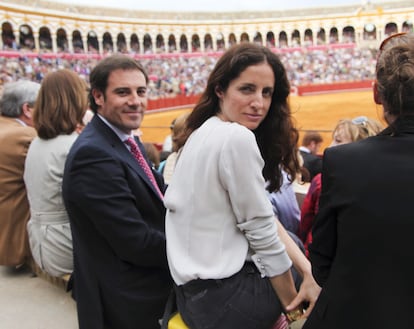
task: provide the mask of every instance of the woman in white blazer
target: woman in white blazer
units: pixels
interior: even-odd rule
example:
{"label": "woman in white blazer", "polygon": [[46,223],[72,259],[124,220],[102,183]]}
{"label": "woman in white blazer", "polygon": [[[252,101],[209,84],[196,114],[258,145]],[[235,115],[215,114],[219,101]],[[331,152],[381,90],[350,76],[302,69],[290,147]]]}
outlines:
{"label": "woman in white blazer", "polygon": [[61,194],[62,177],[66,158],[70,148],[77,137],[82,125],[82,120],[87,108],[87,84],[73,72],[68,70],[60,70],[49,74],[44,79],[35,105],[34,118],[34,124],[38,134],[30,146],[25,163],[24,181],[26,185],[31,215],[27,226],[31,251],[35,262],[46,272],[53,276],[59,276],[73,272],[73,258],[71,230],[68,217]]}

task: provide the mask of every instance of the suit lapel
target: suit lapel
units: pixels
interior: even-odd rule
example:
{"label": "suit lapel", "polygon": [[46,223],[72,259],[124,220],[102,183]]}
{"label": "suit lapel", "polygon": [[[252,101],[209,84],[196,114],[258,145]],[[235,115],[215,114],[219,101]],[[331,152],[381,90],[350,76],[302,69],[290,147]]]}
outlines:
{"label": "suit lapel", "polygon": [[[159,194],[156,190],[149,178],[139,164],[132,154],[126,146],[109,126],[108,126],[96,115],[91,122],[97,130],[102,132],[103,137],[107,140],[114,150],[122,160],[126,162],[131,169],[138,174],[141,179],[146,183],[157,197],[161,200]],[[141,142],[136,138],[135,139],[141,151],[145,155],[145,150],[144,150]]]}

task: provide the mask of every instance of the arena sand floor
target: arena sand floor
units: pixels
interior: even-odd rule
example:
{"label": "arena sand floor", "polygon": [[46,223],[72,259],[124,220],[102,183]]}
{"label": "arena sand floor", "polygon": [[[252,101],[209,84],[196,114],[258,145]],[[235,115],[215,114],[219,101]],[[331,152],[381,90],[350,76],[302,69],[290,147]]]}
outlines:
{"label": "arena sand floor", "polygon": [[[299,129],[301,134],[306,130],[317,130],[321,132],[324,138],[323,146],[321,151],[330,144],[332,131],[339,119],[350,118],[363,115],[382,122],[382,109],[374,103],[371,89],[366,91],[354,91],[323,94],[317,94],[305,96],[290,96],[290,102],[293,116],[295,119],[297,128]],[[169,128],[171,121],[181,113],[192,110],[188,108],[187,109],[171,110],[160,112],[154,112],[148,111],[144,118],[141,129],[143,133],[142,138],[144,142],[162,143],[166,137],[170,132]]]}

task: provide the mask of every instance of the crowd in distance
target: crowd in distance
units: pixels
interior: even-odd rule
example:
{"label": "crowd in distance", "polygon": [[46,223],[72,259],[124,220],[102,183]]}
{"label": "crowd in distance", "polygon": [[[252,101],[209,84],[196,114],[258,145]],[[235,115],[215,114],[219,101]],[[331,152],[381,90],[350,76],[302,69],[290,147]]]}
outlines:
{"label": "crowd in distance", "polygon": [[[301,85],[370,80],[374,78],[376,58],[376,51],[365,48],[353,47],[349,48],[329,48],[318,50],[297,50],[278,54],[287,71],[289,80],[293,87]],[[201,95],[209,74],[217,61],[218,57],[214,56],[197,56],[195,57],[181,57],[140,59],[148,73],[150,80],[148,98],[155,99],[173,97],[180,95]],[[25,79],[40,82],[47,73],[61,69],[69,69],[74,71],[88,82],[91,70],[95,67],[99,60],[91,58],[87,59],[77,59],[51,58],[45,59],[38,57],[25,57],[23,52],[20,58],[0,58],[0,83]]]}

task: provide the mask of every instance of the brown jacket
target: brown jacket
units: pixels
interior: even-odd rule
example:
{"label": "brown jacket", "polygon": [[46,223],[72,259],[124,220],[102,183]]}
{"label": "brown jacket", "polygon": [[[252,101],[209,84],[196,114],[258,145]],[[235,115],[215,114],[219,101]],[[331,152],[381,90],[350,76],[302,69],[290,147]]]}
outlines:
{"label": "brown jacket", "polygon": [[29,211],[29,206],[23,179],[24,165],[29,145],[36,135],[35,128],[24,126],[13,118],[0,116],[0,265],[15,266],[23,263],[30,254],[26,226],[30,216]]}

